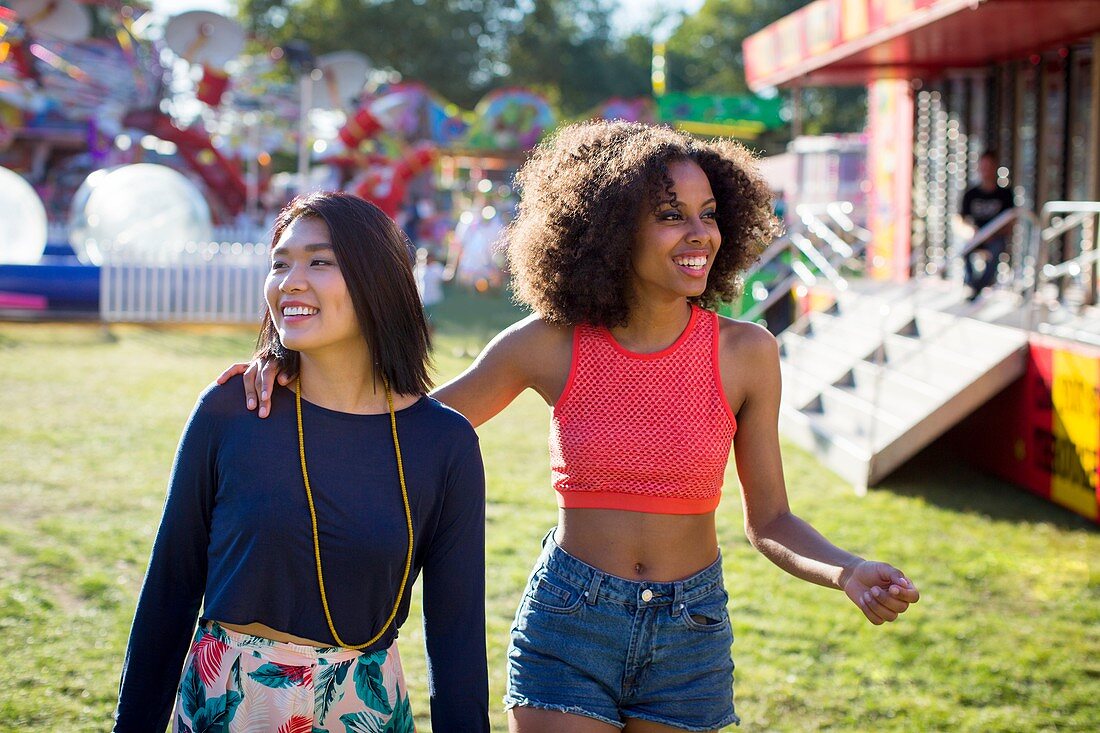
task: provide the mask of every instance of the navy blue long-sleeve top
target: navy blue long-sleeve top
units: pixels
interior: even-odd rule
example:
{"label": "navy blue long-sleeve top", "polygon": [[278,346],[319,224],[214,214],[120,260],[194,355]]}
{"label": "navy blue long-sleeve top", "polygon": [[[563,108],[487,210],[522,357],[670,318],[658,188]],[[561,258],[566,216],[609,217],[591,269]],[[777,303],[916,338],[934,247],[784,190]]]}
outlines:
{"label": "navy blue long-sleeve top", "polygon": [[[165,730],[200,607],[203,618],[234,624],[258,622],[282,632],[337,646],[325,619],[317,583],[310,517],[301,473],[293,392],[277,386],[270,416],[262,421],[243,406],[241,383],[237,377],[223,386],[212,385],[201,395],[181,438],[159,527],[131,631],[121,680],[115,732]],[[407,617],[413,580],[423,571],[423,609],[433,729],[439,733],[489,730],[484,611],[484,473],[476,434],[464,417],[427,396],[396,414],[415,537],[412,570],[394,624],[367,652],[390,646]],[[329,410],[302,400],[307,463],[316,511],[326,590],[335,628],[347,644],[360,644],[376,634],[391,612],[403,572],[407,546],[407,531],[389,415],[358,415]]]}

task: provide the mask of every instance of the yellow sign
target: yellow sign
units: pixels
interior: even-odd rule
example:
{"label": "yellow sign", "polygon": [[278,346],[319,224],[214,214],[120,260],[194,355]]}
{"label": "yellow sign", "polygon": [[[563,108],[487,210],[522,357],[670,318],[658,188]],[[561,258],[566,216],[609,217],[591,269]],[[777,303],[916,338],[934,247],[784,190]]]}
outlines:
{"label": "yellow sign", "polygon": [[1100,449],[1100,360],[1056,349],[1053,353],[1053,380],[1051,397],[1053,406],[1054,461],[1051,494],[1052,500],[1093,520],[1098,518],[1097,484],[1098,474],[1097,456]]}

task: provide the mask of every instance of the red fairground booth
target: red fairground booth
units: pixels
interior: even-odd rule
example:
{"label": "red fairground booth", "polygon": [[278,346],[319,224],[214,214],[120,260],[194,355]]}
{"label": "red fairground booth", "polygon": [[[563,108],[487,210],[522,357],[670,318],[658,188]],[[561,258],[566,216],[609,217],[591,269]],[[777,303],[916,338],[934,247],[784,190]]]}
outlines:
{"label": "red fairground booth", "polygon": [[[1035,214],[1043,227],[1059,225],[1058,202],[1085,208],[1100,200],[1100,0],[816,0],[745,40],[744,51],[747,81],[753,90],[781,87],[794,91],[813,85],[866,85],[868,92],[868,228],[874,235],[867,268],[875,278],[900,282],[925,273],[947,272],[957,241],[952,225],[983,151],[997,150],[1002,181],[1013,188],[1018,206]],[[974,415],[986,440],[981,461],[991,470],[1095,521],[1100,521],[1097,450],[1100,446],[1100,342],[1035,335],[1031,338],[1029,374]],[[1084,292],[1084,306],[1097,307],[1099,221],[1055,241],[1050,264],[1077,259],[1085,264],[1076,277]],[[1011,256],[1013,268],[1028,265],[1018,235]]]}

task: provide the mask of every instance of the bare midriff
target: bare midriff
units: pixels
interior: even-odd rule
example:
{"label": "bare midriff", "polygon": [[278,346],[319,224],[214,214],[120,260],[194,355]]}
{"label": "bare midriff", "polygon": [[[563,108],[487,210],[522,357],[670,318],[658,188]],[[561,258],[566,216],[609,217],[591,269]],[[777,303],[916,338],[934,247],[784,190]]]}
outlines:
{"label": "bare midriff", "polygon": [[232,624],[219,621],[218,624],[225,629],[239,633],[262,637],[276,642],[310,646],[321,648],[329,648],[335,645],[329,643],[323,643],[285,633],[271,628],[263,624],[255,622],[248,624]]}
{"label": "bare midriff", "polygon": [[559,510],[559,524],[554,537],[558,545],[571,555],[609,574],[635,581],[669,582],[684,579],[711,565],[719,557],[714,512],[692,515],[655,514],[617,510],[572,508]]}

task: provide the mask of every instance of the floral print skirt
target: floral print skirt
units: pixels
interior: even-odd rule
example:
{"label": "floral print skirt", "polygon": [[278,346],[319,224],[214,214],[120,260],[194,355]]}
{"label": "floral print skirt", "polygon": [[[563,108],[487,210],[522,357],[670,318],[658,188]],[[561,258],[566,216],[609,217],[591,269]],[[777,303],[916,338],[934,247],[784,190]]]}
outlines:
{"label": "floral print skirt", "polygon": [[198,627],[183,673],[172,718],[175,733],[415,733],[413,718],[396,642],[387,649],[366,653],[340,648],[321,648],[285,643],[230,631],[208,620]]}

